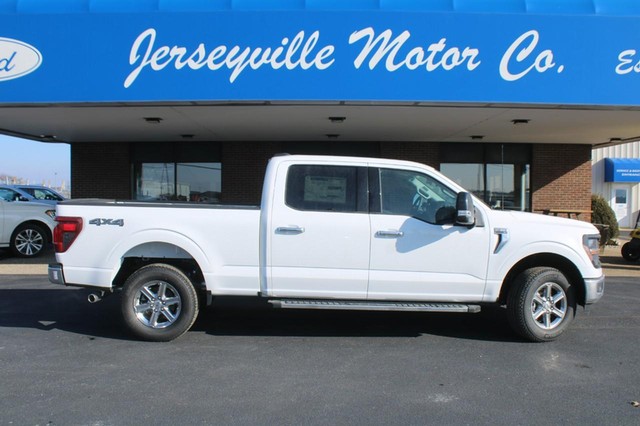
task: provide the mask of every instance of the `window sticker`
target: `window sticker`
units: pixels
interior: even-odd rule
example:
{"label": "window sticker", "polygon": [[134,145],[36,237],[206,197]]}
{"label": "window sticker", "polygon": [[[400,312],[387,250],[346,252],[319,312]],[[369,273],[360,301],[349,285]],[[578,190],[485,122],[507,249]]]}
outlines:
{"label": "window sticker", "polygon": [[312,176],[305,176],[304,191],[304,202],[317,202],[341,204],[345,204],[347,196],[347,179],[342,177]]}

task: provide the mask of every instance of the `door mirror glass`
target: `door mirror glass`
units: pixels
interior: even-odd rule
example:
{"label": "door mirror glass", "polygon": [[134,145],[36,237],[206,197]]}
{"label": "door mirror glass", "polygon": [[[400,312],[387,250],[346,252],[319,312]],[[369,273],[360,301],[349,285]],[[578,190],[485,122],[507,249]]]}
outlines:
{"label": "door mirror glass", "polygon": [[461,192],[457,194],[456,205],[457,214],[456,219],[456,224],[463,226],[470,226],[470,227],[475,225],[475,211],[472,197],[469,193],[465,192]]}

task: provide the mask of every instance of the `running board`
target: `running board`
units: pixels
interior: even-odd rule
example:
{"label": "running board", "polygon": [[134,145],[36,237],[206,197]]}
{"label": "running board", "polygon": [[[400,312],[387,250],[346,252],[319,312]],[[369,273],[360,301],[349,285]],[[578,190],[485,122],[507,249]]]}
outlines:
{"label": "running board", "polygon": [[479,313],[482,308],[478,305],[473,305],[450,303],[399,302],[373,301],[328,300],[288,299],[273,299],[268,301],[276,308],[291,309],[316,309],[339,310],[389,311],[431,312]]}

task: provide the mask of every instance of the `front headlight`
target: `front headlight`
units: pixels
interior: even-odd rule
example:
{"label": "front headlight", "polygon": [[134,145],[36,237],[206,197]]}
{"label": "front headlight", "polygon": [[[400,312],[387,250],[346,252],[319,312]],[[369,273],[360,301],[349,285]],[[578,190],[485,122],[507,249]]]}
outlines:
{"label": "front headlight", "polygon": [[587,255],[591,261],[594,267],[599,268],[601,267],[599,256],[600,250],[599,244],[600,238],[600,234],[591,234],[583,236],[583,247]]}
{"label": "front headlight", "polygon": [[44,212],[50,217],[55,220],[56,216],[56,210],[48,210]]}

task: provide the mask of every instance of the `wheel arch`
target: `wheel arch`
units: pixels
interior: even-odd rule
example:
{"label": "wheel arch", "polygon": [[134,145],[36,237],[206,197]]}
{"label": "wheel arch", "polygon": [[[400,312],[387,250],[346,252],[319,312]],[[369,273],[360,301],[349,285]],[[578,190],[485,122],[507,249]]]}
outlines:
{"label": "wheel arch", "polygon": [[586,295],[584,281],[579,270],[573,262],[565,257],[552,253],[539,253],[527,257],[521,260],[512,267],[506,275],[501,288],[499,299],[499,303],[503,304],[506,303],[509,293],[513,286],[516,277],[526,270],[535,267],[547,267],[556,269],[560,271],[574,287],[576,292],[576,300],[578,304],[584,305]]}
{"label": "wheel arch", "polygon": [[28,220],[22,222],[15,227],[11,234],[11,241],[15,238],[17,231],[21,228],[26,225],[36,225],[44,231],[47,244],[52,242],[52,232],[49,226],[44,222],[36,219],[32,219]]}
{"label": "wheel arch", "polygon": [[130,244],[130,246],[117,260],[118,266],[114,268],[115,272],[112,281],[112,287],[122,287],[129,276],[137,270],[151,264],[163,264],[170,265],[178,269],[187,276],[198,290],[206,288],[203,270],[203,264],[207,265],[206,258],[199,250],[197,246],[186,249],[182,247],[186,244],[177,243],[176,241],[167,241],[167,239],[158,241],[148,241],[137,244]]}

